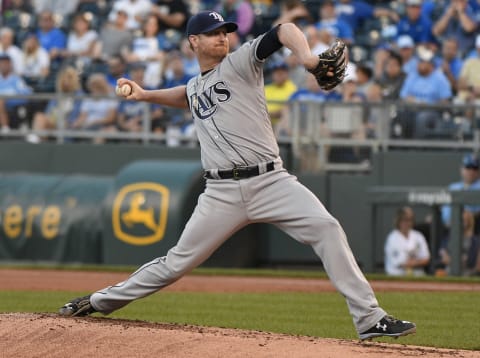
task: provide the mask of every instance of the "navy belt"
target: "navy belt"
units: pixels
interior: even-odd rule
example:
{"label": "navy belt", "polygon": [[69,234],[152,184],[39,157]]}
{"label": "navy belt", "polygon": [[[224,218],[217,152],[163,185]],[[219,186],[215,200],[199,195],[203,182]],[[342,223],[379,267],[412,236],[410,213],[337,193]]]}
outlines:
{"label": "navy belt", "polygon": [[[274,162],[272,161],[262,165],[248,166],[236,167],[232,169],[226,170],[206,170],[204,176],[207,179],[232,179],[237,180],[244,179],[260,175],[274,170],[275,169]],[[261,169],[263,166],[263,170]]]}

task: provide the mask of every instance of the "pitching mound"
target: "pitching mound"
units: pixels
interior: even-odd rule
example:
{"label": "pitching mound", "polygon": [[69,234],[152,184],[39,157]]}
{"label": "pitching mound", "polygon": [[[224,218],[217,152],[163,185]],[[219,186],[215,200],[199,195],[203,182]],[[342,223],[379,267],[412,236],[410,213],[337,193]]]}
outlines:
{"label": "pitching mound", "polygon": [[478,352],[455,350],[449,350],[393,344],[384,344],[372,342],[364,343],[357,341],[303,337],[244,330],[163,324],[92,317],[82,318],[66,318],[51,314],[10,313],[0,315],[0,342],[2,357],[52,357],[100,357],[104,358],[139,357],[154,356],[158,357],[245,358],[249,357],[256,358],[266,357],[277,358],[286,357],[290,358],[319,357],[424,357],[478,357]]}

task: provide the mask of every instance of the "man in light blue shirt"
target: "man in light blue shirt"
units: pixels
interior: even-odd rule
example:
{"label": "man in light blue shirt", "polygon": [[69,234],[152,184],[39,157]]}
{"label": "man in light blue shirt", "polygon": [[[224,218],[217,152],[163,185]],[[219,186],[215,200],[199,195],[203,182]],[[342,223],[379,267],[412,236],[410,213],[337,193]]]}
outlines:
{"label": "man in light blue shirt", "polygon": [[[479,176],[480,160],[476,155],[472,154],[468,154],[464,156],[462,161],[461,176],[462,180],[457,182],[451,183],[448,187],[449,191],[464,190],[480,190],[480,174]],[[443,205],[441,209],[442,222],[446,227],[450,227],[451,213],[451,207],[448,205]],[[480,213],[480,202],[479,205],[468,205],[463,208],[469,211],[476,215]]]}
{"label": "man in light blue shirt", "polygon": [[[400,91],[400,98],[407,103],[416,104],[436,104],[440,105],[448,104],[452,96],[452,90],[450,82],[442,71],[435,66],[435,61],[433,52],[425,48],[419,48],[418,57],[417,71],[408,73],[407,77]],[[414,122],[414,138],[427,138],[443,131],[443,122],[441,110],[425,108],[412,107],[411,110],[415,113]]]}

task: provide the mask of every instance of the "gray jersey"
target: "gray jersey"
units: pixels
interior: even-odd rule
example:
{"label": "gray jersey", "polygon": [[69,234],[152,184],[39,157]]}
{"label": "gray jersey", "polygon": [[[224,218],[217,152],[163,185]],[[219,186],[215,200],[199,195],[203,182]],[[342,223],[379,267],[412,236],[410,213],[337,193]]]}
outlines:
{"label": "gray jersey", "polygon": [[[230,54],[218,65],[208,73],[194,77],[187,83],[187,95],[201,147],[202,164],[205,169],[227,169],[236,166],[254,165],[263,162],[274,160],[279,156],[279,149],[272,128],[265,103],[263,68],[264,61],[259,60],[255,55],[257,46],[262,36],[243,45],[238,49]],[[247,107],[246,103],[254,105]]]}

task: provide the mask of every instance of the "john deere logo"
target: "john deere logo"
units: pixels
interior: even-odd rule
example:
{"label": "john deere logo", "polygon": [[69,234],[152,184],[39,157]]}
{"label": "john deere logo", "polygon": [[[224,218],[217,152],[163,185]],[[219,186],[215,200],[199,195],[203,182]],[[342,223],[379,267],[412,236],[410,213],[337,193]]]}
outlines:
{"label": "john deere logo", "polygon": [[143,182],[128,185],[123,187],[118,193],[113,203],[112,224],[114,233],[117,238],[127,243],[134,245],[148,245],[162,240],[164,236],[167,220],[169,201],[169,191],[167,187],[156,183]]}

